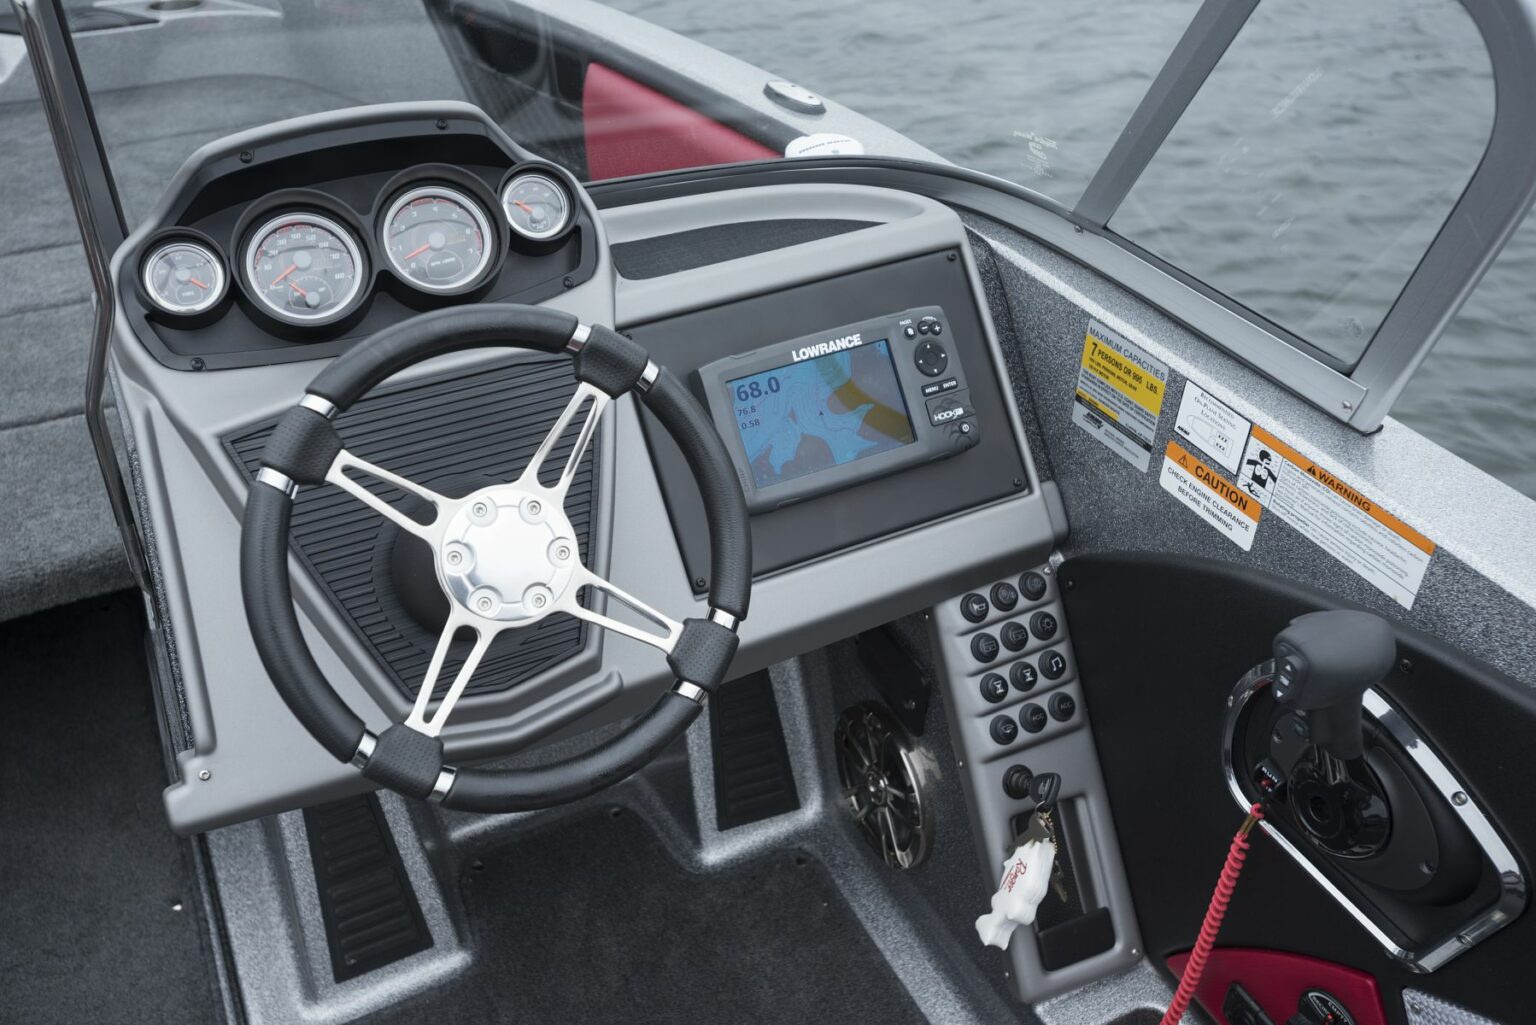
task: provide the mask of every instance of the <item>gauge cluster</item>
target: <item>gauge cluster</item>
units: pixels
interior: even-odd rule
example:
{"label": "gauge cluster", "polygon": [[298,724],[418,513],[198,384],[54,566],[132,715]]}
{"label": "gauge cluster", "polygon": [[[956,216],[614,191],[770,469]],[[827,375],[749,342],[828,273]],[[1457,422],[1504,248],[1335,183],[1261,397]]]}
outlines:
{"label": "gauge cluster", "polygon": [[396,143],[316,138],[312,154],[294,146],[263,163],[249,148],[227,155],[224,165],[181,174],[196,186],[182,191],[158,230],[151,231],[123,267],[124,299],[140,336],[163,364],[181,369],[204,370],[315,358],[336,353],[367,335],[422,311],[446,305],[485,301],[539,302],[590,277],[596,263],[595,233],[580,201],[580,184],[563,169],[520,152],[508,139],[490,137],[479,125],[457,134],[441,120],[402,127]]}

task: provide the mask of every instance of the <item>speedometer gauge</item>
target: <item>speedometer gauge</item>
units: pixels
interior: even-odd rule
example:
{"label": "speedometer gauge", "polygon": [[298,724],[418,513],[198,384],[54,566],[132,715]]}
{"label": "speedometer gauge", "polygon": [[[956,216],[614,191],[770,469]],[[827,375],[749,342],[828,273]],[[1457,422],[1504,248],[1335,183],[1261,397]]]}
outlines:
{"label": "speedometer gauge", "polygon": [[393,269],[413,286],[433,292],[455,291],[480,279],[490,263],[492,251],[490,223],[478,203],[456,190],[433,185],[409,190],[393,202],[385,218],[383,236],[385,252]]}
{"label": "speedometer gauge", "polygon": [[252,296],[277,318],[295,324],[314,324],[332,321],[350,310],[361,289],[365,266],[357,241],[348,230],[329,218],[306,212],[292,212],[270,219],[252,235],[246,251],[244,270]]}
{"label": "speedometer gauge", "polygon": [[227,283],[223,262],[206,246],[198,242],[179,240],[161,244],[153,250],[143,264],[142,281],[145,292],[154,305],[165,312],[184,316],[204,312],[219,302],[224,295]]}
{"label": "speedometer gauge", "polygon": [[525,238],[535,241],[550,240],[563,233],[572,221],[572,202],[565,188],[550,176],[543,173],[530,171],[513,176],[502,190],[501,201],[511,228]]}

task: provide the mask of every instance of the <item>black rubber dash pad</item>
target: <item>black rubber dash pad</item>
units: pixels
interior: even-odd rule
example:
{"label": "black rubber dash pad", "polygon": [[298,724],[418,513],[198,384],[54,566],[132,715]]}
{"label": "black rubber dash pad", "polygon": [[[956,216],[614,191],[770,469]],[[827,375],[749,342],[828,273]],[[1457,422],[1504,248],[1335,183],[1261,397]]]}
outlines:
{"label": "black rubber dash pad", "polygon": [[[426,486],[458,497],[489,483],[511,481],[522,471],[576,389],[568,359],[538,357],[376,389],[337,418],[337,428],[349,451]],[[335,607],[406,699],[414,699],[437,642],[441,620],[429,626],[414,616],[394,585],[398,546],[421,544],[338,488],[329,485],[302,488],[294,504],[291,543]],[[492,645],[465,693],[471,695],[504,691],[575,655],[585,642],[585,624],[562,613],[527,629],[503,632]],[[593,452],[589,450],[573,481],[565,504],[584,560],[588,557],[595,497]],[[225,439],[226,448],[250,476],[254,476],[275,420]],[[438,679],[435,696],[445,695],[470,647],[456,643]],[[580,417],[558,442],[547,465],[562,466],[579,431]],[[402,494],[369,477],[363,483],[387,501],[399,502]],[[447,607],[433,585],[434,600]]]}
{"label": "black rubber dash pad", "polygon": [[303,813],[335,981],[342,982],[431,947],[434,943],[376,796],[369,794],[307,808]]}
{"label": "black rubber dash pad", "polygon": [[724,684],[710,700],[709,709],[718,829],[724,830],[769,818],[801,807],[783,734],[782,724],[768,673],[760,672]]}

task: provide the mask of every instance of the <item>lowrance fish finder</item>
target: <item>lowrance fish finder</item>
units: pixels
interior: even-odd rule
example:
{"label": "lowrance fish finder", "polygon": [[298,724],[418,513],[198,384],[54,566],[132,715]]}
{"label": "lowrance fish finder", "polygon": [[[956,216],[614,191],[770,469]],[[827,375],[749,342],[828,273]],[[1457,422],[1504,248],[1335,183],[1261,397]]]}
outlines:
{"label": "lowrance fish finder", "polygon": [[732,456],[750,511],[757,513],[964,452],[979,442],[979,424],[942,308],[924,307],[822,331],[710,363],[698,371],[699,383],[718,430]]}

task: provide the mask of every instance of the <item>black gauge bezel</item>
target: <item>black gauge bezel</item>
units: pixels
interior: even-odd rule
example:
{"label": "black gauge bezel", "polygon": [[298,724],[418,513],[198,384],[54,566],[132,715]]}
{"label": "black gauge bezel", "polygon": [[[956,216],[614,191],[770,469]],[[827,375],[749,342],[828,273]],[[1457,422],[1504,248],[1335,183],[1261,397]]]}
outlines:
{"label": "black gauge bezel", "polygon": [[[483,179],[458,167],[444,164],[420,164],[404,169],[393,176],[378,193],[370,215],[375,225],[368,242],[377,252],[379,287],[387,290],[392,297],[415,309],[429,309],[459,301],[477,298],[489,291],[501,275],[510,246],[511,230],[504,217],[498,217],[499,201]],[[479,274],[462,284],[446,289],[429,289],[401,272],[390,257],[386,233],[390,213],[404,196],[421,189],[439,189],[459,194],[471,202],[487,220],[489,257]]]}
{"label": "black gauge bezel", "polygon": [[[141,245],[133,267],[133,280],[135,289],[147,316],[184,328],[195,327],[211,322],[223,314],[234,290],[232,284],[234,268],[224,248],[204,232],[184,227],[170,227],[154,233]],[[215,299],[200,309],[187,311],[172,309],[162,304],[146,278],[152,260],[167,248],[178,244],[189,245],[206,251],[219,267],[223,279]]]}
{"label": "black gauge bezel", "polygon": [[[499,209],[496,191],[513,166],[542,166],[479,110],[451,103],[442,108],[419,104],[409,109],[378,106],[315,115],[302,133],[263,128],[238,144],[222,139],[178,173],[145,235],[114,267],[118,298],[134,338],[162,365],[178,371],[209,371],[304,361],[338,355],[367,336],[419,312],[479,301],[540,303],[591,280],[601,262],[592,212],[583,187],[571,186],[578,203],[574,228],[555,245],[536,246],[513,234],[504,217],[491,217],[502,245],[494,268],[481,283],[462,295],[435,295],[407,286],[394,275],[378,251],[375,227],[386,200],[401,188],[434,180],[477,196],[490,214]],[[236,254],[250,230],[281,207],[313,210],[354,229],[367,256],[367,288],[352,313],[328,325],[298,326],[268,315],[266,305],[250,299]],[[189,320],[162,316],[149,304],[138,282],[140,252],[162,233],[178,231],[212,237],[235,279],[224,302],[206,317]],[[563,181],[575,181],[574,175],[551,171]]]}
{"label": "black gauge bezel", "polygon": [[[239,256],[237,279],[244,308],[267,323],[279,326],[283,333],[296,333],[300,338],[322,329],[334,330],[355,320],[366,308],[373,294],[374,267],[369,237],[353,212],[323,193],[304,188],[274,193],[248,208],[241,217],[234,236]],[[258,294],[261,290],[251,276],[250,258],[254,246],[281,221],[328,221],[326,226],[341,235],[356,263],[354,288],[346,300],[324,316],[310,318],[293,316],[279,311]]]}
{"label": "black gauge bezel", "polygon": [[[569,235],[579,219],[576,197],[578,186],[562,168],[540,161],[526,161],[511,168],[498,185],[496,196],[497,206],[510,232],[522,245],[536,250],[556,245]],[[505,196],[515,181],[530,176],[541,177],[553,185],[563,194],[566,210],[564,220],[558,229],[546,235],[530,235],[514,224],[506,209]]]}

